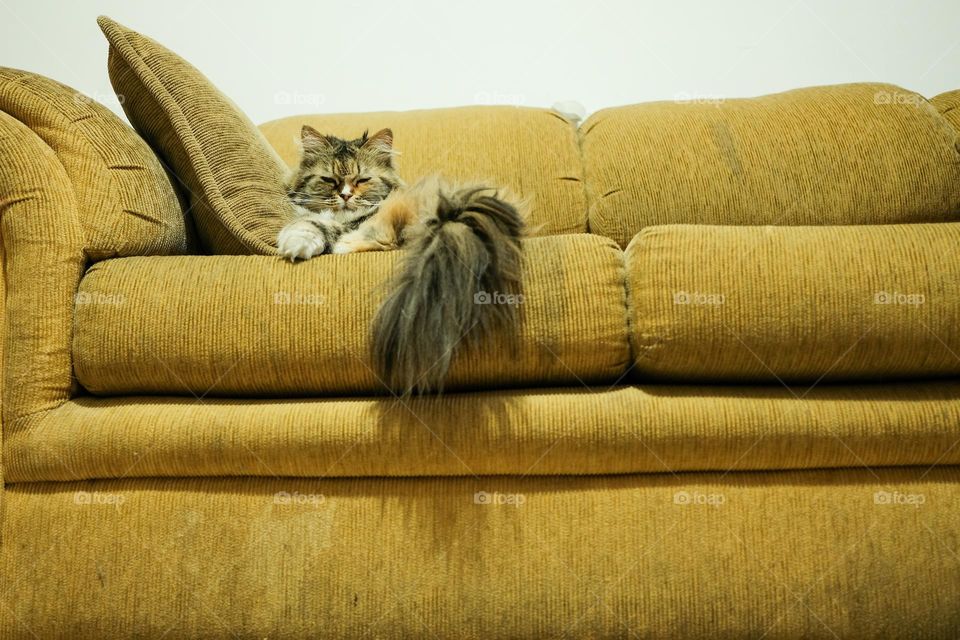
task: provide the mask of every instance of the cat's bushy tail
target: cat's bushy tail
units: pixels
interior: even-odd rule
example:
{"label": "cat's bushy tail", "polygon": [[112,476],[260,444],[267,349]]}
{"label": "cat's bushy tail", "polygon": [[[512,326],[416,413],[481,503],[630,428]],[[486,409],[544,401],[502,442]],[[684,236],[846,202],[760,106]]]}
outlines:
{"label": "cat's bushy tail", "polygon": [[494,189],[483,187],[452,188],[438,185],[427,200],[428,211],[414,230],[398,272],[388,284],[388,293],[373,322],[373,358],[385,383],[395,392],[402,395],[441,390],[452,359],[461,344],[474,345],[496,331],[513,331],[516,325],[522,266],[521,244],[524,222],[517,208],[500,197]]}

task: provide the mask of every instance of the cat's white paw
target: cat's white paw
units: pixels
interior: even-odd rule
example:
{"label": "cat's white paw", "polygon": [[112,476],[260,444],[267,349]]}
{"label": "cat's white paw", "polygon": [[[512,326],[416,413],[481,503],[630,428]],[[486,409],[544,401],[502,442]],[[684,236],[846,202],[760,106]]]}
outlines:
{"label": "cat's white paw", "polygon": [[280,256],[293,262],[297,260],[305,260],[323,253],[326,247],[326,240],[324,234],[311,223],[301,220],[292,222],[283,228],[278,235],[278,252]]}
{"label": "cat's white paw", "polygon": [[348,244],[342,242],[338,242],[331,248],[331,253],[336,254],[345,254],[353,252],[352,247]]}

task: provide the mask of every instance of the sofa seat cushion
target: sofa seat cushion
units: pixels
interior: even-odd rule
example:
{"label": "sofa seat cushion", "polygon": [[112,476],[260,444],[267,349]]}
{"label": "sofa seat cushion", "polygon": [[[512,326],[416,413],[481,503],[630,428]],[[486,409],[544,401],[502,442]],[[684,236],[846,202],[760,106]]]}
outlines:
{"label": "sofa seat cushion", "polygon": [[710,382],[795,383],[882,380],[960,376],[960,223],[818,227],[747,227],[677,225],[648,228],[636,236],[626,252],[631,312],[631,329],[638,379]]}
{"label": "sofa seat cushion", "polygon": [[5,428],[4,455],[8,482],[166,476],[454,476],[580,474],[791,469],[960,463],[956,424],[960,424],[960,381],[884,385],[815,387],[801,401],[782,386],[749,387],[633,386],[492,391],[412,398],[406,405],[384,397],[282,400],[164,397],[77,398],[52,411],[35,414]]}
{"label": "sofa seat cushion", "polygon": [[[94,394],[156,393],[205,396],[298,396],[388,393],[369,362],[369,326],[385,290],[383,284],[401,257],[400,251],[327,256],[295,264],[264,256],[192,256],[111,260],[94,266],[83,278],[77,297],[73,351],[76,379]],[[584,234],[529,239],[526,244],[526,269],[522,297],[509,299],[490,291],[490,303],[519,303],[520,326],[515,346],[496,336],[471,351],[461,350],[452,365],[446,389],[616,381],[626,372],[629,360],[622,253],[610,239]]]}
{"label": "sofa seat cushion", "polygon": [[906,223],[956,220],[960,214],[960,155],[957,130],[943,114],[918,94],[887,84],[862,83],[799,89],[757,98],[658,102],[605,109],[594,114],[581,126],[587,193],[591,195],[589,230],[612,238],[625,246],[635,234],[647,226],[671,224],[792,225],[821,225]]}

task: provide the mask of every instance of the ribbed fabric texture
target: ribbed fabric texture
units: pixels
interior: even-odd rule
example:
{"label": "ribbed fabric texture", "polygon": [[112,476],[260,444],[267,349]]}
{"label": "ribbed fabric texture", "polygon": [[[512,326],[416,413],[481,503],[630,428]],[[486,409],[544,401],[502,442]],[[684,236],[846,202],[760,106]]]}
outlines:
{"label": "ribbed fabric texture", "polygon": [[602,110],[592,115],[581,127],[587,189],[590,196],[589,230],[615,239],[623,247],[644,227],[663,224],[824,225],[929,222],[956,219],[960,210],[960,161],[956,130],[922,96],[889,84],[853,84],[810,88],[749,99],[648,103]]}
{"label": "ribbed fabric texture", "polygon": [[[4,448],[4,442],[7,426],[4,422],[2,408],[5,401],[4,395],[6,387],[7,372],[6,365],[6,305],[6,249],[0,236],[0,315],[0,354],[0,520],[4,511],[4,487],[6,482]],[[5,205],[0,205],[0,216],[2,216]],[[0,218],[0,232],[2,232],[2,218]],[[3,542],[1,532],[0,534],[0,546]]]}
{"label": "ribbed fabric texture", "polygon": [[74,296],[85,264],[83,231],[71,182],[56,154],[24,124],[0,110],[0,238],[4,244],[6,293],[5,306],[5,353],[2,409],[5,428],[16,418],[58,406],[72,396],[71,355],[70,343],[72,332]]}
{"label": "ribbed fabric texture", "polygon": [[0,611],[0,633],[5,638],[397,638],[675,638],[954,639],[960,622],[960,564],[956,559],[960,473],[956,468],[907,470],[659,475],[583,478],[344,479],[164,479],[10,485],[3,534],[0,568],[9,588]]}
{"label": "ribbed fabric texture", "polygon": [[193,219],[206,249],[214,253],[237,254],[273,254],[278,233],[284,222],[294,215],[283,183],[286,167],[248,118],[203,75],[183,59],[150,39],[102,16],[98,22],[110,44],[108,67],[111,81],[117,94],[124,96],[122,106],[132,124],[170,164],[188,189]]}
{"label": "ribbed fabric texture", "polygon": [[[614,241],[591,235],[530,239],[518,351],[497,340],[456,360],[449,388],[487,391],[396,401],[386,396],[272,401],[261,396],[383,394],[366,360],[366,330],[399,253],[326,257],[295,266],[264,256],[133,257],[99,261],[80,281],[88,259],[182,251],[185,236],[169,193],[141,142],[97,108],[68,110],[63,86],[0,70],[0,229],[4,299],[0,559],[0,637],[562,638],[571,637],[718,638],[954,638],[959,627],[960,466],[960,460],[957,382],[932,381],[832,387],[820,381],[957,376],[957,234],[955,226],[883,224],[953,219],[960,201],[955,95],[938,96],[931,104],[889,85],[830,87],[714,105],[640,105],[598,113],[583,127],[584,181],[565,121],[541,111],[488,109],[305,119],[321,128],[352,133],[362,126],[395,125],[412,177],[447,152],[469,178],[492,177],[531,199],[538,234],[582,229],[585,181],[592,230],[624,244],[640,229],[664,223],[865,225],[813,228],[653,226],[623,256]],[[280,186],[283,164],[245,117],[188,64],[144,37],[102,19],[111,46],[110,73],[131,119],[187,183],[206,248],[223,253],[269,253],[287,203]],[[635,360],[633,375],[656,380],[764,381],[768,386],[617,386]],[[84,396],[71,375],[74,355],[77,378],[107,399]],[[572,389],[492,390],[496,387],[572,385]],[[287,120],[267,126],[272,135],[298,126]]]}
{"label": "ribbed fabric texture", "polygon": [[397,162],[402,177],[409,183],[427,175],[441,173],[449,178],[473,182],[484,181],[494,186],[507,188],[527,203],[529,230],[535,235],[585,232],[587,208],[576,128],[555,112],[544,109],[498,106],[481,106],[401,112],[293,116],[265,123],[259,127],[286,163],[292,166],[299,161],[300,152],[297,143],[302,125],[307,124],[322,132],[349,138],[358,137],[366,128],[372,132],[388,126],[394,132],[394,147],[400,151]]}
{"label": "ribbed fabric texture", "polygon": [[74,89],[33,73],[0,67],[0,109],[26,125],[56,154],[54,161],[70,180],[85,241],[85,253],[92,260],[123,256],[185,253],[189,247],[182,208],[168,175],[152,150],[130,127],[108,109]]}
{"label": "ribbed fabric texture", "polygon": [[647,228],[635,238],[626,251],[636,378],[654,380],[780,384],[944,377],[960,375],[960,223],[818,227],[751,227],[682,225]]}
{"label": "ribbed fabric texture", "polygon": [[950,381],[853,387],[824,385],[811,390],[801,402],[784,387],[706,387],[662,386],[502,391],[413,398],[408,403],[382,398],[311,400],[248,400],[157,397],[77,398],[55,410],[8,425],[5,446],[8,480],[18,482],[160,476],[291,476],[558,475],[718,470],[763,470],[870,466],[960,464],[960,447],[955,446],[960,415],[960,383]]}
{"label": "ribbed fabric texture", "polygon": [[[929,103],[938,110],[945,119],[951,123],[954,128],[960,129],[960,90],[954,90],[942,93],[930,99]],[[958,142],[958,151],[960,151],[960,142]]]}
{"label": "ribbed fabric texture", "polygon": [[[78,296],[89,303],[77,305],[74,343],[75,373],[82,386],[96,394],[150,393],[265,396],[286,395],[387,394],[369,359],[369,327],[383,293],[383,286],[402,253],[386,253],[327,256],[296,264],[269,257],[211,256],[126,259],[95,265],[85,276]],[[515,299],[520,318],[515,352],[503,336],[484,341],[471,351],[465,347],[457,353],[445,388],[450,389],[600,382],[615,383],[629,364],[622,252],[609,239],[583,234],[528,239],[526,243],[523,297]],[[501,292],[489,292],[491,304],[510,304]]]}

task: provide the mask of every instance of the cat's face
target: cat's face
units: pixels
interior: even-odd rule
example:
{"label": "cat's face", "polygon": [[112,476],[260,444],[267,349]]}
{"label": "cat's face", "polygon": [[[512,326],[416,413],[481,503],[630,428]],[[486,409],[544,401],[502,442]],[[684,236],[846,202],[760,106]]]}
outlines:
{"label": "cat's face", "polygon": [[321,134],[310,126],[304,125],[301,132],[303,153],[300,164],[290,180],[288,194],[293,203],[315,212],[327,210],[342,211],[362,210],[376,205],[401,183],[394,167],[391,129],[383,129],[369,137],[366,132],[359,139],[347,140]]}

